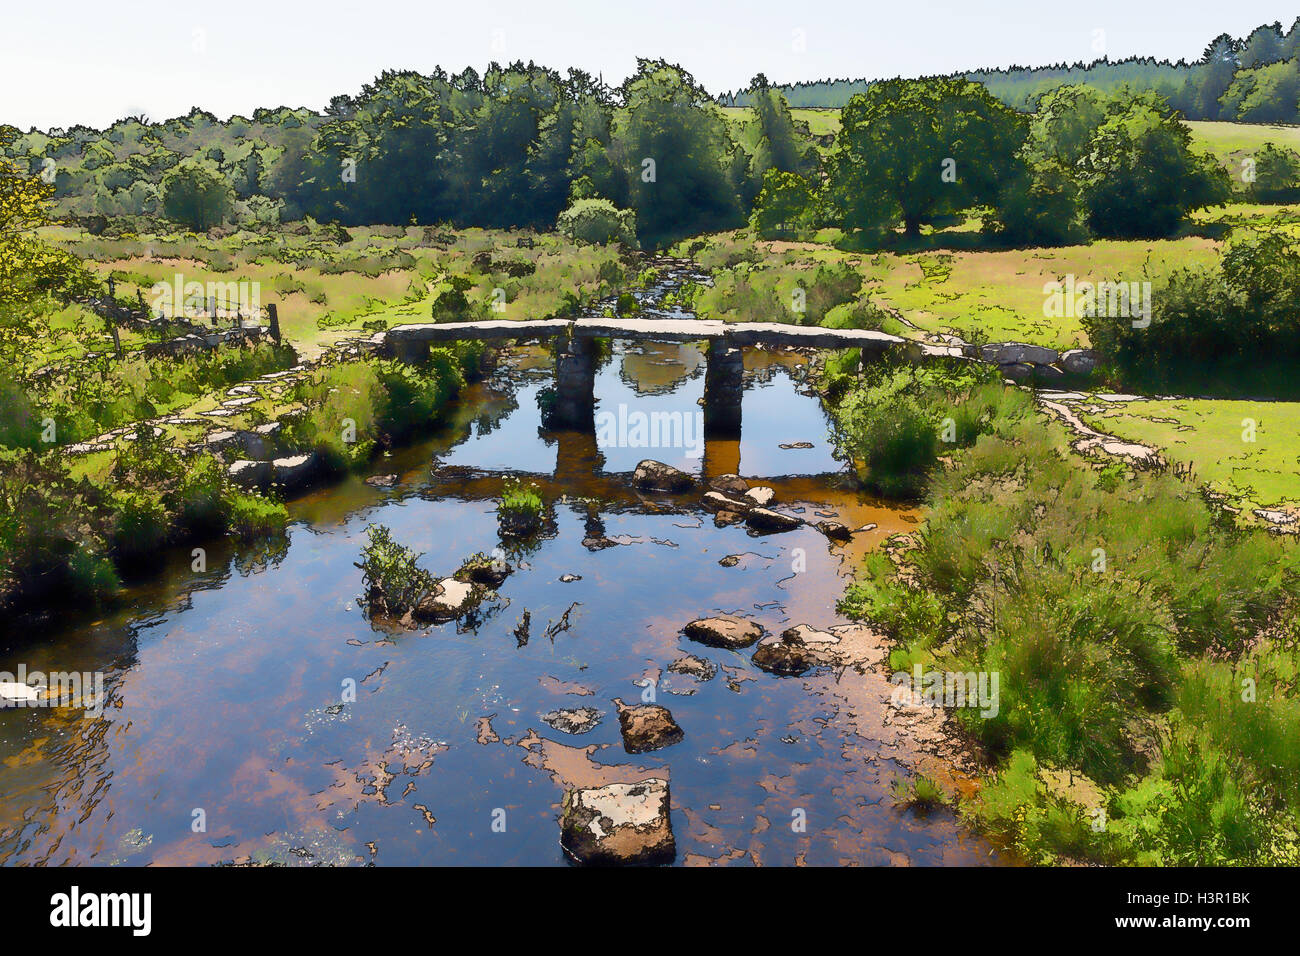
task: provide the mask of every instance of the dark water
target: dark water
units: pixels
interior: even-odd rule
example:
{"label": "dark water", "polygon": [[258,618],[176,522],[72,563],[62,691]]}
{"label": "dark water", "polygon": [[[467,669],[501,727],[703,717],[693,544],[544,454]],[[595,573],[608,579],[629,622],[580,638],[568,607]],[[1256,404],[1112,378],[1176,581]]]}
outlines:
{"label": "dark water", "polygon": [[[833,608],[852,563],[890,532],[914,528],[917,516],[840,490],[824,414],[791,373],[795,359],[749,355],[742,441],[691,449],[602,448],[581,436],[541,437],[535,395],[550,377],[544,352],[524,350],[493,383],[473,388],[448,433],[379,463],[376,472],[400,474],[398,487],[378,491],[355,478],[295,503],[287,540],[256,550],[209,549],[206,573],[193,573],[188,550],[170,562],[164,575],[132,593],[128,610],[58,633],[15,636],[0,669],[102,671],[107,705],[97,718],[76,707],[0,711],[0,858],[8,863],[179,864],[202,863],[564,865],[556,821],[563,788],[660,774],[670,777],[679,863],[939,864],[988,862],[990,849],[941,812],[924,818],[894,806],[889,786],[908,771],[907,743],[884,733],[877,687],[852,674],[778,678],[756,669],[746,655],[701,647],[679,636],[683,623],[710,612],[746,612],[772,631],[800,622],[822,627],[843,623]],[[503,469],[532,473],[554,505],[554,534],[510,556],[519,567],[475,623],[399,633],[370,625],[357,604],[359,552],[368,523],[383,522],[436,573],[451,573],[467,555],[500,545],[493,503]],[[742,527],[718,528],[691,500],[641,502],[620,475],[648,456],[693,469],[770,478],[782,507],[835,514],[850,527],[876,522],[846,553],[813,529],[754,538]],[[601,410],[628,406],[695,414],[704,364],[697,348],[673,345],[617,350],[596,383]],[[684,742],[651,754],[630,757],[622,748],[611,698],[638,701],[648,682],[686,732]],[[548,727],[538,716],[555,708],[593,706],[605,716],[594,732],[573,737]],[[583,546],[587,506],[571,498],[598,498],[606,535],[622,544],[593,552]],[[664,669],[685,652],[718,663],[719,676],[703,684]],[[532,621],[526,644],[515,633],[526,609]],[[778,448],[800,439],[815,443],[810,451]],[[743,556],[734,568],[717,564],[729,553]]]}

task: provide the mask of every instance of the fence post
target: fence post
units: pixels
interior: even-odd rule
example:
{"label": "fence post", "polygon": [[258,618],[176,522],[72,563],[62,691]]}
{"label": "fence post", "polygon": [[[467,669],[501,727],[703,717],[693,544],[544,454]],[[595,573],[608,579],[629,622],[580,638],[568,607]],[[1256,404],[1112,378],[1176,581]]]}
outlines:
{"label": "fence post", "polygon": [[277,345],[281,344],[281,336],[279,324],[277,307],[275,303],[268,303],[267,307],[267,311],[270,327],[270,334],[272,338]]}

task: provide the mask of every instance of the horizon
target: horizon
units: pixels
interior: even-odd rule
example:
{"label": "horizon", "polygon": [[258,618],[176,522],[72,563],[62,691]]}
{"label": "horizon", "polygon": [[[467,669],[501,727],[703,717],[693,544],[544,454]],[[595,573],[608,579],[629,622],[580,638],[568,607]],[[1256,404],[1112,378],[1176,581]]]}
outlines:
{"label": "horizon", "polygon": [[[479,9],[431,9],[401,2],[383,17],[362,18],[337,0],[319,4],[306,16],[237,0],[219,22],[192,17],[179,24],[174,12],[148,0],[120,5],[135,16],[109,16],[82,0],[61,7],[19,8],[10,14],[14,27],[0,43],[0,83],[24,96],[0,110],[0,121],[24,129],[106,128],[118,120],[141,113],[155,123],[201,109],[223,120],[262,108],[324,109],[332,95],[356,93],[385,70],[430,73],[440,65],[453,74],[468,65],[481,72],[490,63],[531,62],[560,71],[579,67],[615,86],[635,71],[637,58],[666,60],[687,70],[715,97],[745,89],[754,74],[762,71],[774,85],[962,73],[1015,67],[1036,69],[1138,58],[1193,63],[1210,40],[1224,31],[1241,38],[1260,25],[1277,21],[1289,29],[1297,13],[1276,0],[1248,0],[1229,11],[1182,11],[1174,24],[1154,5],[1102,0],[1082,19],[1063,10],[1042,10],[1029,0],[999,3],[923,0],[904,9],[870,9],[842,2],[817,3],[791,15],[770,0],[758,0],[742,15],[675,0],[666,0],[647,21],[643,10],[611,10],[587,0],[541,8],[511,0],[491,4],[485,17]],[[16,49],[19,36],[64,34],[59,58]],[[246,23],[269,37],[288,37],[297,42],[249,42],[238,34]],[[581,35],[568,27],[576,21],[592,26]],[[680,30],[684,23],[698,25],[689,35]]]}

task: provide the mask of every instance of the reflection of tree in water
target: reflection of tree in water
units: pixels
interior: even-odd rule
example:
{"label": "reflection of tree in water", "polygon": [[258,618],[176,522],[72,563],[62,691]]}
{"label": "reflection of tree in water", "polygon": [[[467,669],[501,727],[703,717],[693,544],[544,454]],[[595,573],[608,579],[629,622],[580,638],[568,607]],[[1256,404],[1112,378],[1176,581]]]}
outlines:
{"label": "reflection of tree in water", "polygon": [[621,381],[639,395],[656,395],[672,393],[685,382],[703,375],[705,363],[701,349],[694,344],[646,342],[627,346],[623,351],[619,371]]}
{"label": "reflection of tree in water", "polygon": [[289,547],[289,537],[283,533],[258,540],[237,551],[234,558],[234,568],[240,575],[245,577],[280,565],[288,553]]}

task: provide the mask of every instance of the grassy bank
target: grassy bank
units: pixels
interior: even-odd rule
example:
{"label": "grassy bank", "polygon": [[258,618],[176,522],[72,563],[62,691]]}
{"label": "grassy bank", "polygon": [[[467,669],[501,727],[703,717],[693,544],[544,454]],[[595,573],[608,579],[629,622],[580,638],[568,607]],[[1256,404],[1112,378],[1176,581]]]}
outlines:
{"label": "grassy bank", "polygon": [[1300,809],[1300,634],[1284,620],[1300,589],[1295,546],[1275,536],[1240,527],[1192,485],[1165,473],[1131,473],[1116,464],[1098,468],[1067,453],[1064,436],[1037,414],[1026,395],[971,373],[878,372],[863,388],[846,392],[835,414],[858,450],[885,447],[862,465],[867,482],[880,489],[920,492],[931,506],[923,531],[868,560],[842,602],[845,612],[883,627],[894,638],[893,670],[999,674],[1000,700],[996,715],[958,706],[953,716],[988,760],[989,771],[977,796],[961,804],[962,813],[1003,844],[1034,861],[1168,864],[1294,864]]}

